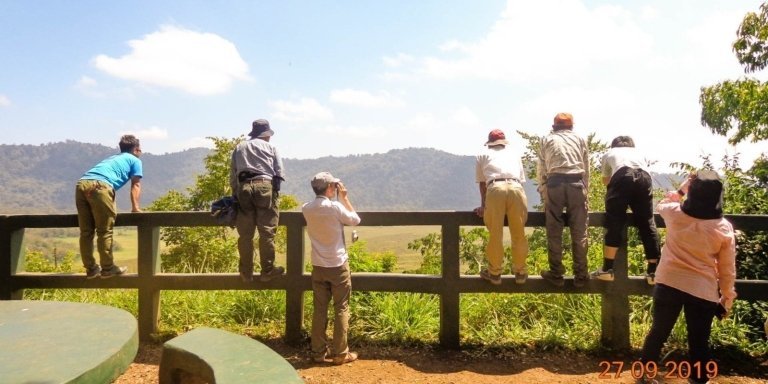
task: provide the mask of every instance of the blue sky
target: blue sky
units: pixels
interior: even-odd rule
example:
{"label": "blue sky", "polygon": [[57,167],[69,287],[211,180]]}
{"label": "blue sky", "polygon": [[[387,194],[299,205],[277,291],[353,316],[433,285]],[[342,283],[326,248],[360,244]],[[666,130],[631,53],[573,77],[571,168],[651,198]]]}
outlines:
{"label": "blue sky", "polygon": [[729,48],[744,13],[758,10],[761,1],[732,0],[708,1],[485,0],[369,1],[44,1],[0,0],[0,144],[37,144],[71,140],[115,146],[121,133],[134,133],[140,137],[145,151],[158,154],[211,145],[208,136],[233,138],[248,132],[253,119],[268,118],[276,135],[272,138],[285,158],[309,158],[385,152],[393,148],[428,147],[466,156],[479,152],[490,129],[501,128],[520,150],[524,146],[515,131],[546,134],[557,111],[574,114],[576,131],[608,142],[617,135],[630,135],[659,169],[676,160],[697,163],[700,155],[708,152],[715,157],[740,152],[747,167],[760,151],[760,144],[731,147],[699,124],[699,87],[745,76]]}

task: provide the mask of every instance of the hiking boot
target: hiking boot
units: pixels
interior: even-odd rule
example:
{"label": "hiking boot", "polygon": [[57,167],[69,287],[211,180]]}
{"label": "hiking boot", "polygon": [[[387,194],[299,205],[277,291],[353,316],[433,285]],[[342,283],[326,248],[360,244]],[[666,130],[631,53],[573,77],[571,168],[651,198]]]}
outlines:
{"label": "hiking boot", "polygon": [[559,276],[548,270],[543,270],[545,271],[541,271],[541,277],[545,280],[554,285],[558,287],[560,287],[564,286],[564,280],[562,275]]}
{"label": "hiking boot", "polygon": [[590,275],[587,275],[583,276],[574,276],[574,278],[573,283],[574,287],[579,288],[584,287],[586,284],[590,279]]}
{"label": "hiking boot", "polygon": [[599,280],[606,281],[614,281],[614,274],[613,269],[604,270],[601,268],[591,273],[591,277]]}
{"label": "hiking boot", "polygon": [[101,272],[101,267],[97,264],[92,267],[88,268],[86,268],[86,279],[90,280],[99,277]]}
{"label": "hiking boot", "polygon": [[103,279],[110,278],[114,276],[118,276],[122,275],[126,272],[128,268],[126,267],[122,267],[115,265],[114,265],[109,268],[102,269],[101,272],[100,277]]}
{"label": "hiking boot", "polygon": [[480,273],[480,277],[485,280],[489,281],[491,284],[495,285],[499,285],[502,283],[500,275],[494,275],[490,273],[487,269],[483,269]]}
{"label": "hiking boot", "polygon": [[338,356],[333,359],[333,364],[336,365],[340,365],[352,362],[358,359],[358,354],[355,352],[349,352],[344,356]]}
{"label": "hiking boot", "polygon": [[655,285],[655,273],[646,273],[645,276],[647,284],[651,285]]}
{"label": "hiking boot", "polygon": [[265,272],[263,269],[260,275],[260,281],[263,282],[267,282],[271,280],[276,277],[283,275],[285,271],[283,267],[274,267],[270,270]]}
{"label": "hiking boot", "polygon": [[528,274],[524,272],[517,272],[519,273],[515,273],[515,283],[519,285],[525,284],[526,280],[527,280]]}

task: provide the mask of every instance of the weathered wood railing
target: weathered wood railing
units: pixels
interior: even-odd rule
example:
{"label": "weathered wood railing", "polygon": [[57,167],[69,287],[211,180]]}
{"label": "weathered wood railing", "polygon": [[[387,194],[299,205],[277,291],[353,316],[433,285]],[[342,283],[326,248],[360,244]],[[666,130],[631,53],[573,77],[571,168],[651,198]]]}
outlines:
{"label": "weathered wood railing", "polygon": [[[291,343],[300,340],[303,320],[303,295],[311,289],[310,276],[304,272],[304,220],[299,212],[281,212],[280,224],[287,227],[286,277],[268,282],[243,283],[237,274],[175,274],[161,273],[159,251],[159,230],[163,227],[217,226],[210,214],[203,212],[152,212],[118,214],[116,226],[138,228],[138,272],[118,278],[86,280],[83,274],[44,274],[23,272],[23,239],[25,228],[58,228],[77,227],[77,215],[0,215],[0,300],[23,299],[23,290],[29,288],[125,288],[138,290],[138,317],[140,338],[145,341],[157,330],[160,307],[160,291],[165,290],[226,290],[273,289],[286,291],[286,318],[285,339]],[[629,295],[651,295],[652,289],[641,276],[627,277],[626,248],[620,248],[615,265],[615,281],[611,283],[592,280],[585,287],[575,288],[569,278],[564,287],[556,287],[536,276],[530,277],[525,285],[516,285],[510,277],[505,277],[502,286],[493,286],[475,276],[462,275],[460,271],[459,250],[459,228],[463,226],[481,226],[483,221],[472,212],[361,212],[362,226],[440,226],[442,233],[442,275],[353,273],[353,286],[356,291],[410,292],[440,295],[440,344],[448,348],[457,348],[459,344],[460,296],[464,293],[541,293],[600,294],[602,298],[602,320],[601,343],[608,348],[625,349],[629,347]],[[741,280],[736,282],[740,300],[768,300],[768,281]],[[731,215],[727,217],[737,229],[768,231],[768,216]],[[544,225],[544,215],[538,212],[531,212],[526,226],[539,227]],[[603,226],[603,213],[591,213],[590,226]],[[663,228],[663,222],[657,215],[656,223]]]}

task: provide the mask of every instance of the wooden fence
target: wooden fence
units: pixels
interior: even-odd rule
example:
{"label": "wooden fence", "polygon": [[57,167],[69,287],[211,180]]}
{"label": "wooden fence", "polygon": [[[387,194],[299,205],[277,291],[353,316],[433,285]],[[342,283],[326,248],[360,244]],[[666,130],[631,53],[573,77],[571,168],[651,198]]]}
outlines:
{"label": "wooden fence", "polygon": [[[280,225],[287,228],[286,278],[263,282],[243,283],[237,273],[215,274],[179,274],[161,273],[159,251],[159,230],[164,227],[216,226],[215,220],[207,212],[150,212],[118,214],[116,226],[138,228],[138,271],[119,278],[86,280],[83,274],[45,274],[23,272],[24,252],[22,242],[26,228],[64,228],[77,227],[77,215],[0,215],[0,300],[22,299],[24,288],[118,288],[138,290],[138,318],[140,339],[147,340],[157,331],[160,308],[160,291],[165,290],[234,290],[269,289],[286,291],[285,339],[293,344],[301,339],[304,313],[303,299],[305,292],[311,291],[310,275],[304,272],[304,220],[300,212],[281,212]],[[629,296],[634,295],[650,295],[653,291],[642,276],[627,276],[626,248],[620,248],[615,264],[615,281],[611,283],[593,280],[581,288],[575,288],[570,278],[563,287],[556,287],[537,276],[530,276],[525,285],[516,285],[512,276],[505,276],[500,286],[491,285],[476,276],[462,275],[460,271],[459,248],[459,229],[463,226],[482,226],[482,220],[471,212],[436,211],[432,212],[360,212],[363,226],[440,226],[442,234],[442,267],[440,275],[353,273],[353,286],[356,291],[402,292],[436,294],[440,296],[440,344],[447,348],[458,348],[460,337],[460,300],[463,293],[532,293],[599,294],[602,298],[602,317],[601,344],[610,349],[626,349],[630,347],[629,333]],[[741,300],[768,300],[768,280],[738,280],[736,288]],[[737,229],[768,231],[768,216],[730,215],[729,219]],[[526,226],[539,227],[544,226],[544,215],[539,212],[530,212]],[[604,213],[590,213],[590,226],[603,226]],[[663,222],[657,215],[656,221],[660,228]]]}

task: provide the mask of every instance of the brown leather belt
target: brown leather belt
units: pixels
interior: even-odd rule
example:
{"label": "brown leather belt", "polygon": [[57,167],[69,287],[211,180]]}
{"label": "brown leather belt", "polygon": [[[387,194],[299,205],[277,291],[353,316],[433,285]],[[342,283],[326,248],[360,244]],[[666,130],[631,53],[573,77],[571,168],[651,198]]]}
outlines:
{"label": "brown leather belt", "polygon": [[516,178],[495,178],[497,179],[493,179],[486,184],[489,186],[496,182],[509,181],[513,181],[519,183],[520,183],[518,179]]}

